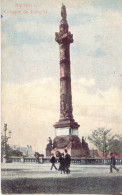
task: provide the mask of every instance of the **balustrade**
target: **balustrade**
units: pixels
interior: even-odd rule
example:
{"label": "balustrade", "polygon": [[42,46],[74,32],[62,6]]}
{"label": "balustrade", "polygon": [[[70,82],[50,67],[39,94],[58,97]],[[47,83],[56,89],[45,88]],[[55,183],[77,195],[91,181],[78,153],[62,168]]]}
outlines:
{"label": "balustrade", "polygon": [[[109,165],[110,163],[110,159],[73,159],[72,157],[71,162],[71,164],[78,165]],[[23,158],[9,158],[8,162],[17,163],[37,163],[35,158],[21,157]],[[39,158],[39,163],[50,163],[50,158]],[[122,158],[116,158],[116,164],[118,165],[122,165]],[[57,162],[58,164],[58,160],[57,158]]]}

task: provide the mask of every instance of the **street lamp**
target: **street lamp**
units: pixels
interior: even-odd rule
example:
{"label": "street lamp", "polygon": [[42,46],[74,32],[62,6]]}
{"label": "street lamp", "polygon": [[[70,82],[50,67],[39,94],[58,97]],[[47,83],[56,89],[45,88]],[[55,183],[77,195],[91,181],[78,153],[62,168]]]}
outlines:
{"label": "street lamp", "polygon": [[8,138],[11,138],[12,131],[10,129],[8,133],[9,134]]}
{"label": "street lamp", "polygon": [[9,138],[11,138],[11,134],[12,134],[11,130],[8,131],[8,136],[6,135],[7,129],[7,124],[4,124],[4,130],[3,128],[4,132],[4,137],[3,135],[4,143],[4,148],[3,161],[5,164],[7,161],[7,143]]}

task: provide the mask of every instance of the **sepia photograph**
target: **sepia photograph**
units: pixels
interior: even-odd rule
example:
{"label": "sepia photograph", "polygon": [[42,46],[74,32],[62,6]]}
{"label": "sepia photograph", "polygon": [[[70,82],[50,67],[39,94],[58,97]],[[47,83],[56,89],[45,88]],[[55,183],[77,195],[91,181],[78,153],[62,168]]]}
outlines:
{"label": "sepia photograph", "polygon": [[122,0],[33,0],[1,0],[1,194],[110,194],[122,194]]}

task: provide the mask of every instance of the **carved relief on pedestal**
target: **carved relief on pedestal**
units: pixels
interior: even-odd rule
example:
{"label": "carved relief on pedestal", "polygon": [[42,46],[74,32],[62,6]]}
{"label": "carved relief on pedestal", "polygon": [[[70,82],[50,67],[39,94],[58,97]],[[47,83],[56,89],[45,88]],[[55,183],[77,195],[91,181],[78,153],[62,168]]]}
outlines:
{"label": "carved relief on pedestal", "polygon": [[76,150],[77,149],[81,149],[81,145],[79,137],[75,136],[66,136],[58,137],[58,136],[54,139],[53,144],[54,147],[52,148],[58,148],[56,149],[63,148],[67,148],[65,147],[70,148]]}
{"label": "carved relief on pedestal", "polygon": [[63,138],[56,137],[54,140],[54,145],[53,143],[54,147],[55,148],[59,149],[60,148],[64,148],[68,147],[69,148],[71,144],[70,142],[71,141],[65,138],[67,137],[61,137]]}

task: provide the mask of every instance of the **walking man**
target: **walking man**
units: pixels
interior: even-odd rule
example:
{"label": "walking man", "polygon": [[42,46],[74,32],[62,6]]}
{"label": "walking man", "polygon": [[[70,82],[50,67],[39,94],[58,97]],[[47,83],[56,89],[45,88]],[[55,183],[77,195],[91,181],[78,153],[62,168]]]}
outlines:
{"label": "walking man", "polygon": [[115,157],[114,156],[112,152],[110,155],[111,156],[110,167],[110,173],[114,172],[113,171],[112,169],[115,169],[118,173],[119,171],[120,170],[115,167],[116,163]]}
{"label": "walking man", "polygon": [[65,149],[65,170],[68,175],[70,172],[70,170],[69,170],[71,158],[67,151],[67,149]]}
{"label": "walking man", "polygon": [[50,161],[52,164],[51,169],[49,170],[52,170],[53,166],[57,171],[57,167],[55,165],[56,161],[56,157],[55,159],[54,154],[52,154],[52,156],[50,160]]}
{"label": "walking man", "polygon": [[60,164],[59,169],[60,171],[61,169],[61,175],[63,170],[64,174],[65,172],[65,162],[64,153],[61,153],[59,159]]}

